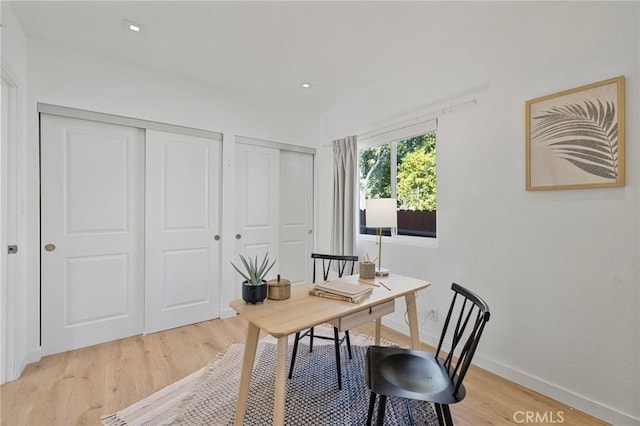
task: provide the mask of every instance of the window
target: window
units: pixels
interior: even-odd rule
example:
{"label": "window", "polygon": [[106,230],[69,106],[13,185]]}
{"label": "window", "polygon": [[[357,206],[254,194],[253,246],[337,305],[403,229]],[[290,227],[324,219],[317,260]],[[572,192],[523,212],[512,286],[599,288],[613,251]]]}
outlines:
{"label": "window", "polygon": [[[431,131],[422,134],[375,145],[364,146],[359,149],[360,193],[360,234],[377,234],[378,229],[366,227],[365,200],[371,198],[396,198],[398,203],[397,234],[401,235],[436,238],[436,131]],[[391,236],[391,229],[383,229],[383,235]]]}

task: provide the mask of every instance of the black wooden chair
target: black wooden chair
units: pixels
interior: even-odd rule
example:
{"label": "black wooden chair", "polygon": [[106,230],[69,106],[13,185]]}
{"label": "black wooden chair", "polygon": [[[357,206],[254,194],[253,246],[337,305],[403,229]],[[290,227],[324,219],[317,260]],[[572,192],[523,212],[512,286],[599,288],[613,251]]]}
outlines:
{"label": "black wooden chair", "polygon": [[[305,337],[309,337],[309,351],[312,352],[314,338],[334,340],[337,370],[338,384],[339,389],[342,390],[340,347],[343,342],[346,342],[349,358],[352,359],[352,355],[348,330],[344,332],[344,336],[340,338],[338,329],[334,326],[334,336],[331,337],[314,334],[314,328],[312,327],[303,333],[297,332],[295,337],[288,378],[291,379],[297,354],[299,341]],[[322,261],[323,280],[327,281],[332,264],[334,265],[338,275],[338,277],[342,277],[346,270],[347,275],[353,275],[355,264],[358,260],[358,256],[344,255],[333,255],[312,253],[311,257],[313,260],[313,282],[316,283],[316,263]]]}
{"label": "black wooden chair", "polygon": [[376,399],[379,394],[376,425],[383,425],[387,396],[404,397],[409,415],[409,424],[414,425],[408,400],[419,400],[433,403],[440,425],[453,425],[449,404],[454,404],[464,399],[466,392],[462,383],[470,365],[486,323],[490,317],[489,307],[482,298],[473,292],[453,282],[451,289],[454,293],[435,354],[422,351],[392,347],[370,346],[367,351],[365,369],[365,378],[371,391],[367,421],[367,426],[371,424]]}

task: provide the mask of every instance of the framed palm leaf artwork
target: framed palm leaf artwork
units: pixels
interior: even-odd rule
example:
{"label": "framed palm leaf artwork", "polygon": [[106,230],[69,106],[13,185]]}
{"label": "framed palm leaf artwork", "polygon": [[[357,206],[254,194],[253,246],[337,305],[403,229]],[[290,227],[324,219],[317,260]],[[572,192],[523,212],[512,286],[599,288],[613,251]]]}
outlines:
{"label": "framed palm leaf artwork", "polygon": [[545,190],[608,187],[624,186],[625,167],[624,146],[624,76],[610,79],[526,101],[525,131],[526,135],[526,190]]}

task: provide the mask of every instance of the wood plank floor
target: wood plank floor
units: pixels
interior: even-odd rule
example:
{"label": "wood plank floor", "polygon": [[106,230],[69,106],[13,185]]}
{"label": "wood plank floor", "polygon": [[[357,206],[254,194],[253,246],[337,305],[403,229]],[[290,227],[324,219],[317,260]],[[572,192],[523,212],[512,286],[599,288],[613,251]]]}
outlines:
{"label": "wood plank floor", "polygon": [[[243,343],[246,330],[246,322],[238,317],[209,321],[145,336],[138,336],[45,357],[37,363],[28,365],[20,379],[0,386],[0,419],[2,425],[15,426],[99,425],[101,416],[121,409],[172,383],[204,366],[230,343]],[[527,411],[545,414],[549,424],[558,423],[561,418],[564,424],[586,426],[607,424],[479,368],[473,368],[465,380],[467,399],[451,408],[456,425],[466,426],[522,424]],[[383,327],[383,336],[399,343],[408,343],[407,337]],[[373,327],[361,327],[360,331],[371,335]]]}

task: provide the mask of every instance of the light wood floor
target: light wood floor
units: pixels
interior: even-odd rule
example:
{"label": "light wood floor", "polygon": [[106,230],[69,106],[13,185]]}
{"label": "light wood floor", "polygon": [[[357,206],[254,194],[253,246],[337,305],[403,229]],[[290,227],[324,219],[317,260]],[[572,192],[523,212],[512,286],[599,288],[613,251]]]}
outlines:
{"label": "light wood floor", "polygon": [[[243,343],[247,324],[238,317],[221,320],[214,320],[145,336],[138,336],[45,357],[37,363],[28,365],[20,379],[0,386],[0,424],[10,426],[99,425],[101,416],[121,409],[172,383],[204,366],[230,343]],[[465,379],[467,398],[451,408],[456,425],[467,426],[522,424],[526,411],[545,413],[550,423],[559,423],[560,417],[564,424],[585,426],[606,424],[571,408],[478,368],[473,368]],[[407,337],[383,328],[383,336],[399,343],[408,343]],[[363,327],[358,330],[371,335],[372,327]]]}

